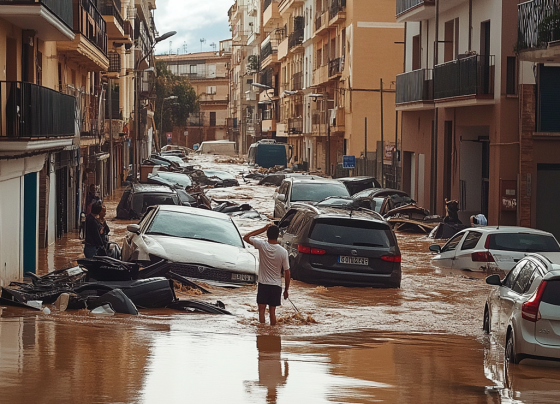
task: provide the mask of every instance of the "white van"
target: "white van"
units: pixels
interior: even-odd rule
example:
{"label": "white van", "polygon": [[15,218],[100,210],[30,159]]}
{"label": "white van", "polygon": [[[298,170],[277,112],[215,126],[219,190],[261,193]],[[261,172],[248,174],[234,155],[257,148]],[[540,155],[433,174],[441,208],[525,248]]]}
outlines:
{"label": "white van", "polygon": [[236,143],[231,141],[223,140],[216,141],[206,141],[202,142],[197,150],[197,153],[206,154],[212,154],[233,156],[237,156],[238,154],[236,150]]}

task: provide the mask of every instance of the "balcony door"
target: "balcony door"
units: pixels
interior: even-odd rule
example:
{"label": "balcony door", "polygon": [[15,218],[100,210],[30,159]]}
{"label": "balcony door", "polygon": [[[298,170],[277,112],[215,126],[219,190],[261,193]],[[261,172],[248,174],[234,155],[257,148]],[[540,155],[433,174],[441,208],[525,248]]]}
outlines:
{"label": "balcony door", "polygon": [[479,66],[481,77],[481,83],[483,87],[479,93],[480,94],[489,94],[490,76],[490,57],[491,53],[490,44],[490,21],[486,21],[481,23],[480,39],[480,52],[481,58]]}

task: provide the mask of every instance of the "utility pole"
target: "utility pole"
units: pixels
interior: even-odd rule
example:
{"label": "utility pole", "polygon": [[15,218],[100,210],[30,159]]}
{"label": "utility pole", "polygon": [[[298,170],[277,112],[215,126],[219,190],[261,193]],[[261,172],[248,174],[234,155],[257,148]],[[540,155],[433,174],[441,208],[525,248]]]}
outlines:
{"label": "utility pole", "polygon": [[110,77],[108,81],[109,87],[109,92],[108,90],[109,98],[108,103],[110,127],[109,126],[110,142],[109,167],[109,193],[112,195],[114,188],[114,172],[113,139],[113,116],[112,111],[113,113],[112,106],[112,80]]}
{"label": "utility pole", "polygon": [[365,127],[364,136],[364,171],[365,169],[364,175],[368,176],[367,175],[368,170],[368,162],[367,151],[368,147],[367,142],[367,134],[368,136],[367,129],[367,117],[365,117],[364,120]]}
{"label": "utility pole", "polygon": [[381,115],[380,119],[381,127],[381,184],[384,188],[385,187],[384,164],[384,131],[383,108],[383,82],[381,77],[380,82],[380,109]]}

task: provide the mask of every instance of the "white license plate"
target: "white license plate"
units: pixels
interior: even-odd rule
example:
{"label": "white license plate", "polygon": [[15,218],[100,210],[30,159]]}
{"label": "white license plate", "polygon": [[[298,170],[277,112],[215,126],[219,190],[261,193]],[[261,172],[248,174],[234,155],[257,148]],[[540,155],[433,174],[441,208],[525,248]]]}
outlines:
{"label": "white license plate", "polygon": [[239,274],[233,273],[232,276],[231,280],[234,281],[240,281],[253,282],[254,280],[254,279],[253,275],[243,274]]}
{"label": "white license plate", "polygon": [[370,263],[368,258],[358,257],[343,256],[339,256],[338,262],[341,263],[347,264],[362,265],[366,266]]}

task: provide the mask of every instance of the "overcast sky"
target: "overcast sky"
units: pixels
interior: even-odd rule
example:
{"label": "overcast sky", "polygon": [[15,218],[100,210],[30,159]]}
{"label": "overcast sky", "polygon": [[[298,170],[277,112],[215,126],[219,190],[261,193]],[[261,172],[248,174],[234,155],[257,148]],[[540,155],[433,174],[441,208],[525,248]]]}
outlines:
{"label": "overcast sky", "polygon": [[180,54],[184,54],[184,44],[186,43],[188,53],[201,52],[201,46],[200,39],[204,38],[206,42],[202,44],[202,51],[210,51],[214,49],[210,46],[214,42],[219,50],[219,41],[231,38],[231,34],[229,30],[227,12],[235,0],[156,0],[155,21],[156,27],[160,35],[170,31],[178,31],[175,36],[159,44],[156,48],[156,54],[169,53],[171,40],[172,53],[176,54],[178,49]]}

